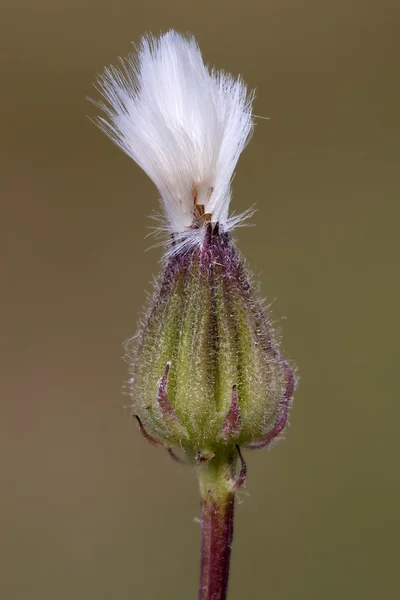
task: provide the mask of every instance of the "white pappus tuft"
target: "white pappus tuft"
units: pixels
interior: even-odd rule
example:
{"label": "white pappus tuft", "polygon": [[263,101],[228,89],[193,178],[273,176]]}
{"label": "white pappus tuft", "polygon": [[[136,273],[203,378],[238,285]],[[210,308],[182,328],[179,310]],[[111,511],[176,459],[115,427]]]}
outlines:
{"label": "white pappus tuft", "polygon": [[205,222],[219,223],[225,232],[238,224],[238,217],[228,218],[228,212],[231,195],[230,184],[237,161],[253,130],[252,107],[253,93],[249,93],[241,78],[236,79],[222,71],[210,70],[203,62],[200,50],[194,38],[181,35],[173,30],[157,38],[149,36],[142,39],[137,54],[120,60],[119,68],[110,66],[97,78],[97,87],[106,101],[96,103],[104,111],[106,118],[98,117],[96,121],[100,128],[145,171],[158,188],[166,219],[165,229],[173,234],[179,248],[201,241]]}

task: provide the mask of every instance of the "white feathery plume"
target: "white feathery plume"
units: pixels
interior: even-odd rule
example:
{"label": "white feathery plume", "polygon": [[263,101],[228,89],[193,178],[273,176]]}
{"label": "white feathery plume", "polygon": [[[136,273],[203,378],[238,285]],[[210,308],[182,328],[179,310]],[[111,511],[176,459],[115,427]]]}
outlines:
{"label": "white feathery plume", "polygon": [[252,107],[253,93],[248,94],[246,86],[241,78],[236,79],[222,71],[210,70],[203,62],[200,50],[194,38],[181,35],[172,30],[158,38],[148,37],[142,38],[137,54],[121,60],[119,68],[109,66],[97,80],[97,87],[107,102],[96,103],[106,113],[106,118],[98,117],[96,122],[103,131],[142,168],[157,186],[165,212],[166,222],[164,229],[173,234],[179,248],[201,241],[204,229],[201,224],[206,222],[219,223],[225,232],[238,224],[238,217],[228,218],[228,212],[231,195],[230,184],[237,161],[253,130]]}

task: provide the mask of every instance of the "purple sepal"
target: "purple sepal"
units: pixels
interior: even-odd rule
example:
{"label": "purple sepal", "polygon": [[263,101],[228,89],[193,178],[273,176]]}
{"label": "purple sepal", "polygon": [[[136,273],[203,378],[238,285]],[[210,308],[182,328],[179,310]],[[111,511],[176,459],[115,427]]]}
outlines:
{"label": "purple sepal", "polygon": [[285,427],[287,420],[290,402],[294,391],[295,380],[293,371],[289,366],[285,360],[281,361],[287,376],[287,384],[281,403],[281,412],[272,430],[265,434],[255,441],[246,445],[247,449],[258,449],[269,445],[277,437],[278,437]]}
{"label": "purple sepal", "polygon": [[171,420],[181,425],[180,421],[174,409],[170,403],[167,394],[168,376],[171,363],[167,362],[164,373],[162,377],[159,381],[158,386],[157,400],[162,413],[164,418]]}
{"label": "purple sepal", "polygon": [[145,439],[152,445],[157,446],[166,447],[166,446],[162,441],[158,440],[150,435],[146,430],[139,416],[137,415],[133,415],[136,419],[138,423],[140,431]]}
{"label": "purple sepal", "polygon": [[223,424],[221,429],[220,436],[226,439],[230,438],[235,437],[240,433],[241,427],[240,407],[239,406],[237,391],[237,387],[235,384],[232,389],[232,396],[231,405]]}
{"label": "purple sepal", "polygon": [[239,445],[237,443],[236,447],[241,463],[241,468],[239,473],[237,477],[236,478],[234,485],[234,491],[238,490],[245,484],[246,480],[247,470],[247,466],[240,449]]}
{"label": "purple sepal", "polygon": [[140,431],[147,442],[154,446],[160,446],[166,449],[170,457],[176,462],[183,464],[185,463],[185,460],[175,454],[173,450],[163,442],[151,436],[146,430],[139,416],[137,415],[133,415],[136,419],[138,423]]}

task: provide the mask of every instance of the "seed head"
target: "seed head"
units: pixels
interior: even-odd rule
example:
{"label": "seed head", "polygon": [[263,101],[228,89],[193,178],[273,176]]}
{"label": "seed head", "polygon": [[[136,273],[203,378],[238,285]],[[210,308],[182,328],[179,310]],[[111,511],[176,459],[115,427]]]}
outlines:
{"label": "seed head", "polygon": [[106,102],[97,103],[104,111],[105,117],[98,117],[97,123],[147,174],[157,186],[165,216],[165,229],[174,236],[175,250],[187,245],[202,245],[205,228],[200,226],[204,222],[219,223],[225,232],[237,223],[237,218],[229,219],[228,212],[231,195],[230,182],[240,154],[250,137],[253,129],[251,109],[253,94],[249,94],[243,81],[221,71],[209,70],[203,62],[200,51],[193,37],[185,37],[172,30],[158,38],[147,37],[142,39],[137,53],[120,60],[120,68],[109,67],[98,77],[97,86]]}
{"label": "seed head", "polygon": [[229,232],[239,220],[228,215],[231,194],[230,183],[237,161],[252,132],[252,98],[243,81],[205,66],[195,40],[170,31],[158,38],[147,37],[142,40],[137,54],[120,60],[120,68],[108,67],[96,83],[106,101],[97,104],[105,111],[105,117],[98,117],[98,125],[151,177],[158,189],[170,239],[163,264],[163,270],[139,333],[127,344],[127,356],[131,372],[130,387],[135,415],[142,431],[149,441],[183,448],[190,455],[205,460],[222,453],[231,453],[236,446],[260,447],[269,443],[284,427],[294,384],[293,373],[281,356],[270,320],[252,288],[243,260],[236,250]]}

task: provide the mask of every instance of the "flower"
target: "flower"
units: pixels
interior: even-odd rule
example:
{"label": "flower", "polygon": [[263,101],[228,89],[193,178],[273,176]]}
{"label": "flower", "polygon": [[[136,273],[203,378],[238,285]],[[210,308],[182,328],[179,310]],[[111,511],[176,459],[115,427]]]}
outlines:
{"label": "flower", "polygon": [[238,220],[228,215],[231,194],[230,184],[237,161],[252,132],[252,97],[242,80],[206,67],[195,40],[171,31],[157,39],[147,37],[142,40],[137,56],[121,59],[120,70],[109,66],[96,82],[106,101],[99,103],[107,117],[99,117],[97,123],[153,180],[160,194],[171,244],[166,254],[162,273],[139,331],[126,345],[131,377],[129,383],[134,412],[142,432],[150,442],[168,447],[179,446],[200,462],[216,459],[232,466],[241,444],[252,449],[268,445],[284,429],[295,382],[293,372],[281,356],[277,339],[270,320],[252,287],[249,275],[229,233]]}
{"label": "flower", "polygon": [[228,217],[231,194],[230,184],[237,161],[253,130],[252,107],[253,93],[248,93],[244,82],[222,71],[210,70],[203,62],[200,50],[194,38],[181,35],[174,31],[170,31],[158,38],[149,36],[142,39],[137,55],[131,55],[126,59],[120,59],[120,68],[109,67],[98,77],[97,86],[106,101],[98,104],[107,116],[96,119],[100,128],[145,171],[158,188],[166,218],[165,229],[174,236],[176,247],[202,244],[206,222],[219,223],[222,231],[231,230],[238,222],[238,217]]}

